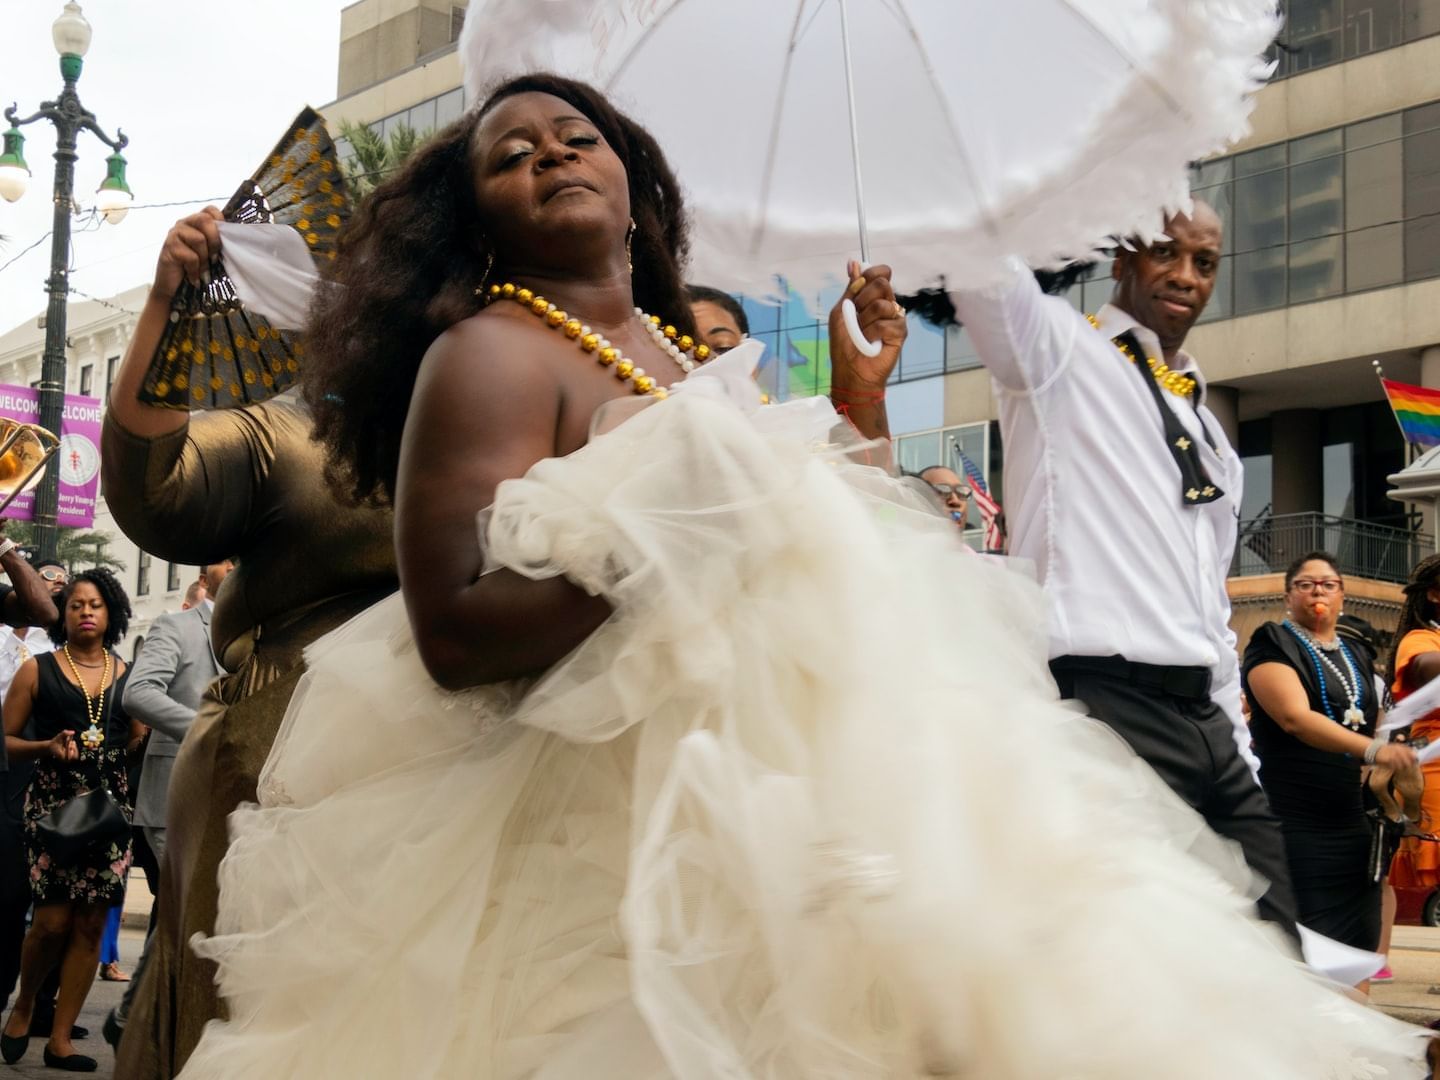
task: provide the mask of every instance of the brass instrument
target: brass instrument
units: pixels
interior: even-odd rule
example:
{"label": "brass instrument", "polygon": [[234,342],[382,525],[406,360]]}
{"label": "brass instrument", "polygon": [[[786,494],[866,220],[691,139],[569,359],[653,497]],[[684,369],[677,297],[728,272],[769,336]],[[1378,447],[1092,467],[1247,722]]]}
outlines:
{"label": "brass instrument", "polygon": [[17,496],[39,484],[46,463],[59,450],[60,440],[51,432],[37,425],[23,423],[0,416],[0,514],[4,513]]}

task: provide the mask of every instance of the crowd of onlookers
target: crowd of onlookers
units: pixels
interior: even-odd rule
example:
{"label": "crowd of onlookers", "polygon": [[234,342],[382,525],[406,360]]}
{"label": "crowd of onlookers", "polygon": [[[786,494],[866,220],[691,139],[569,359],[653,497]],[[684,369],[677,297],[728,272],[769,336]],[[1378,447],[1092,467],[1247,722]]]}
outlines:
{"label": "crowd of onlookers", "polygon": [[[143,650],[128,664],[117,651],[132,616],[129,599],[116,577],[105,568],[73,572],[55,559],[30,563],[10,549],[0,549],[10,585],[3,592],[5,626],[0,627],[0,688],[5,734],[0,860],[0,978],[7,1008],[0,1049],[7,1064],[21,1060],[32,1037],[45,1037],[45,1064],[67,1071],[94,1071],[99,1063],[73,1046],[91,1033],[76,1022],[95,978],[130,982],[120,963],[118,933],[131,865],[142,867],[152,894],[157,895],[170,765],[204,688],[220,671],[209,645],[209,600],[232,565],[227,562],[207,566],[185,592],[181,611],[155,619]],[[62,815],[100,797],[118,825],[102,837],[93,820],[61,828]],[[106,1038],[116,1042],[125,1013],[123,1004],[106,1022]]]}

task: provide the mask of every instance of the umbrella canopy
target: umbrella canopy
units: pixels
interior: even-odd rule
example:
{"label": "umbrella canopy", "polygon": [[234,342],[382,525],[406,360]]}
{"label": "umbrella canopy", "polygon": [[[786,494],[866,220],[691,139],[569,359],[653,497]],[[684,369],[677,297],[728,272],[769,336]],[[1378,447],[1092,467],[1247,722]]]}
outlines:
{"label": "umbrella canopy", "polygon": [[[1187,205],[1186,166],[1245,132],[1251,94],[1268,72],[1260,59],[1279,26],[1270,0],[845,0],[854,72],[849,88],[839,0],[471,0],[461,43],[467,90],[477,101],[499,79],[528,70],[549,69],[594,83],[656,135],[686,189],[694,217],[694,275],[717,285],[758,295],[773,290],[776,273],[805,293],[832,279],[859,247],[855,164],[858,159],[872,259],[892,263],[902,292],[946,278],[952,285],[981,284],[1002,256],[1017,255],[1037,265],[1087,253],[1108,236],[1157,233],[1163,208]],[[851,87],[857,138],[850,136]]]}

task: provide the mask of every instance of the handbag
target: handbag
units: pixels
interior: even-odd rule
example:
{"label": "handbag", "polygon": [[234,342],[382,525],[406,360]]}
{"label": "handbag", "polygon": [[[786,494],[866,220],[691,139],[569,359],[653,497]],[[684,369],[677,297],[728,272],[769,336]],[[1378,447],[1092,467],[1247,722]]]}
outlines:
{"label": "handbag", "polygon": [[[96,850],[102,850],[111,844],[122,846],[128,842],[131,826],[119,804],[105,786],[99,768],[97,751],[96,762],[96,782],[93,787],[61,803],[36,821],[38,840],[59,865],[75,865]],[[108,729],[113,703],[113,693],[106,702],[105,729]]]}

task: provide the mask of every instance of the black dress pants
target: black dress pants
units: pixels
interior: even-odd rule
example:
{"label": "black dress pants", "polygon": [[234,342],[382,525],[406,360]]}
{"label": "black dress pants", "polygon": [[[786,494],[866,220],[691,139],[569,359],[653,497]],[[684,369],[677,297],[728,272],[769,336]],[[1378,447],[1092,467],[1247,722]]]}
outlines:
{"label": "black dress pants", "polygon": [[1099,673],[1066,667],[1063,659],[1052,666],[1062,696],[1082,701],[1090,714],[1120,735],[1184,802],[1201,814],[1213,831],[1240,844],[1247,864],[1270,884],[1257,903],[1259,917],[1277,925],[1298,944],[1297,911],[1280,823],[1237,747],[1232,722],[1211,699],[1179,696]]}

